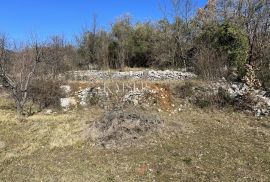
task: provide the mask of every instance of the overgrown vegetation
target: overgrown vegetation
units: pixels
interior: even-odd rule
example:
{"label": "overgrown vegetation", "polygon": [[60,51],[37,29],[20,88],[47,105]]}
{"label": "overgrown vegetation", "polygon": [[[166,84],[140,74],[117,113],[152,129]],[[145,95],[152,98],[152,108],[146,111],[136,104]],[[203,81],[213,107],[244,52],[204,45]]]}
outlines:
{"label": "overgrown vegetation", "polygon": [[[249,45],[248,44],[248,37],[242,28],[233,24],[226,23],[226,24],[205,26],[202,30],[202,32],[197,39],[201,47],[206,46],[213,49],[207,50],[204,48],[202,48],[200,54],[214,54],[215,56],[211,55],[214,62],[207,62],[207,58],[201,59],[206,63],[206,69],[211,69],[211,64],[215,65],[211,71],[215,71],[215,75],[214,73],[213,76],[217,75],[219,70],[222,69],[224,70],[227,66],[229,77],[234,71],[239,75],[240,79],[245,73],[244,67],[247,62]],[[224,76],[227,77],[228,75],[221,74],[220,76]]]}
{"label": "overgrown vegetation", "polygon": [[[193,9],[194,0],[171,0],[171,9],[164,14],[171,15],[157,21],[135,22],[131,16],[122,16],[112,25],[111,30],[103,30],[98,27],[98,19],[94,15],[92,27],[85,30],[82,34],[77,36],[77,44],[68,44],[63,36],[53,36],[45,44],[35,41],[31,44],[21,44],[24,46],[13,46],[7,38],[1,34],[0,55],[0,77],[4,87],[13,95],[16,102],[18,113],[23,113],[24,104],[29,100],[28,93],[28,86],[32,84],[32,78],[55,79],[59,74],[69,70],[90,69],[118,69],[122,70],[128,67],[148,67],[162,69],[176,69],[180,68],[195,71],[204,79],[218,79],[223,77],[229,80],[239,81],[245,74],[245,64],[252,65],[258,77],[265,87],[269,87],[270,57],[270,23],[269,2],[265,0],[254,1],[250,0],[225,1],[221,0],[209,0],[206,6],[200,9]],[[41,105],[48,106],[47,102]]]}
{"label": "overgrown vegetation", "polygon": [[[192,9],[195,0],[170,0],[173,9],[168,14],[173,16],[154,22],[134,22],[130,16],[123,16],[115,22],[110,30],[98,29],[97,19],[94,15],[92,28],[77,36],[77,44],[68,44],[63,36],[53,36],[46,42],[32,41],[15,46],[4,34],[0,34],[0,181],[270,181],[270,123],[268,113],[269,103],[254,100],[270,96],[270,92],[265,91],[255,84],[231,83],[224,81],[229,87],[223,86],[221,81],[212,82],[212,80],[224,78],[230,81],[244,81],[245,67],[251,68],[250,75],[246,74],[246,78],[252,82],[256,80],[254,70],[264,87],[270,88],[270,5],[268,0],[209,0],[204,8],[198,10]],[[181,69],[196,72],[200,77],[193,81],[165,80],[144,80],[114,79],[80,82],[61,80],[59,75],[71,70],[105,69],[115,69],[122,71],[130,68],[143,70],[147,68],[160,69]],[[67,101],[70,97],[74,103],[62,110],[57,110],[61,99]],[[259,108],[261,118],[235,111],[254,112],[254,106],[268,106]],[[247,91],[240,94],[247,87]],[[188,73],[182,77],[187,78]]]}
{"label": "overgrown vegetation", "polygon": [[0,181],[114,181],[165,181],[169,179],[173,181],[235,181],[241,179],[245,181],[269,181],[269,140],[269,118],[260,119],[238,113],[228,112],[209,112],[198,109],[186,110],[171,116],[165,113],[152,112],[165,121],[165,126],[160,133],[155,133],[131,142],[131,146],[119,149],[105,149],[94,147],[92,142],[86,139],[84,131],[102,116],[102,110],[95,108],[89,110],[45,115],[40,113],[30,117],[24,122],[18,122],[14,117],[15,112],[8,110],[0,110]]}
{"label": "overgrown vegetation", "polygon": [[29,98],[32,102],[33,104],[37,105],[40,111],[45,108],[49,108],[50,107],[55,108],[59,108],[60,106],[60,98],[63,97],[63,90],[59,87],[61,86],[61,82],[56,80],[50,79],[41,78],[33,80],[33,81],[29,89]]}

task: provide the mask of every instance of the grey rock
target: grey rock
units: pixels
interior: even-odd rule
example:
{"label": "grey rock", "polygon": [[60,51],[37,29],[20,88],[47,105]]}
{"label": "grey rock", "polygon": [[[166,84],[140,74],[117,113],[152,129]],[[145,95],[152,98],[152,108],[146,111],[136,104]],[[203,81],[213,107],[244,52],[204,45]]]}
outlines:
{"label": "grey rock", "polygon": [[72,97],[68,97],[70,98],[60,98],[60,104],[62,108],[66,108],[66,109],[72,106],[76,106],[76,99]]}
{"label": "grey rock", "polygon": [[49,114],[48,115],[53,113],[52,109],[46,109],[45,112],[45,114]]}
{"label": "grey rock", "polygon": [[183,80],[195,78],[198,76],[190,72],[176,71],[164,70],[166,71],[156,70],[158,71],[154,70],[132,71],[118,72],[102,71],[92,70],[88,70],[86,71],[72,71],[68,72],[63,75],[59,76],[67,78],[66,77],[77,80],[100,80],[113,79],[124,80],[128,79],[137,80]]}
{"label": "grey rock", "polygon": [[69,85],[63,85],[59,87],[63,90],[63,91],[65,94],[69,94],[71,91],[71,86]]}

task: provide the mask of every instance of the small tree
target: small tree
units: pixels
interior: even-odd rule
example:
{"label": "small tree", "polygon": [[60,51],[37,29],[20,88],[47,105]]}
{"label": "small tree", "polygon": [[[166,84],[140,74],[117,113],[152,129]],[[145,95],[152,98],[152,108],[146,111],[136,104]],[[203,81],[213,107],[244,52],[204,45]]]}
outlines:
{"label": "small tree", "polygon": [[1,82],[5,90],[9,92],[15,101],[18,115],[24,114],[24,107],[27,101],[28,97],[28,89],[31,81],[34,76],[37,66],[41,61],[42,54],[42,50],[38,43],[36,42],[31,45],[24,46],[21,50],[13,50],[13,52],[8,50],[8,46],[9,44],[6,36],[1,34],[0,39],[0,74]]}

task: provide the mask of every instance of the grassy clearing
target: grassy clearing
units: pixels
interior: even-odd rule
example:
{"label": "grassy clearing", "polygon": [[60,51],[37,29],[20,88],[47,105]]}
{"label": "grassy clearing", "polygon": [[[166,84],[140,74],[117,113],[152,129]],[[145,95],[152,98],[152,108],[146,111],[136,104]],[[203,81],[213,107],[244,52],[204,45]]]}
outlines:
{"label": "grassy clearing", "polygon": [[165,112],[156,112],[165,122],[165,126],[160,133],[154,134],[134,143],[129,147],[118,149],[99,149],[85,139],[83,132],[89,125],[101,115],[103,111],[97,108],[47,115],[41,113],[30,117],[21,122],[15,117],[15,112],[10,109],[0,109],[0,181],[154,181],[270,181],[270,123],[269,118],[258,119],[253,117],[237,113],[194,109],[188,109],[173,115]]}

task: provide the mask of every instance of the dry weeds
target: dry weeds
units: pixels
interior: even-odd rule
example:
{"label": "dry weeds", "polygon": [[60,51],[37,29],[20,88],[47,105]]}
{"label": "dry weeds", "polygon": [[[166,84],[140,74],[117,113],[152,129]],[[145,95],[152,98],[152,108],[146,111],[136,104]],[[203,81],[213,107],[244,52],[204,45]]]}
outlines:
{"label": "dry weeds", "polygon": [[47,115],[41,113],[28,118],[23,122],[18,121],[15,116],[15,112],[9,109],[0,109],[0,139],[1,143],[0,154],[0,181],[155,181],[270,181],[270,141],[269,118],[257,118],[238,113],[219,111],[210,111],[190,108],[172,115],[166,112],[148,111],[161,117],[165,123],[165,127],[161,132],[141,138],[128,147],[116,149],[101,149],[96,147],[82,135],[82,130],[98,118],[104,112],[98,108],[90,108],[90,109]]}

